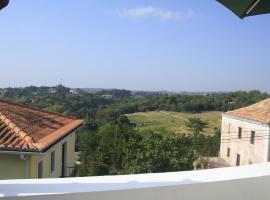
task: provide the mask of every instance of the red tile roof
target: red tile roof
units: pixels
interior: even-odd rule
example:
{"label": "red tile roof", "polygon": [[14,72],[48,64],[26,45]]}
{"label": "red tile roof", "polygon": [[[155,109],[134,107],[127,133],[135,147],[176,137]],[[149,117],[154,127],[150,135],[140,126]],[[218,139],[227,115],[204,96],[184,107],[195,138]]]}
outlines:
{"label": "red tile roof", "polygon": [[36,151],[41,152],[45,150],[62,138],[79,127],[83,124],[83,120],[77,120],[73,118],[58,114],[45,111],[27,106],[5,101],[0,100],[0,150],[6,150],[29,151]]}
{"label": "red tile roof", "polygon": [[267,99],[252,105],[232,111],[227,112],[226,114],[234,116],[248,119],[256,121],[263,123],[270,124],[270,98]]}

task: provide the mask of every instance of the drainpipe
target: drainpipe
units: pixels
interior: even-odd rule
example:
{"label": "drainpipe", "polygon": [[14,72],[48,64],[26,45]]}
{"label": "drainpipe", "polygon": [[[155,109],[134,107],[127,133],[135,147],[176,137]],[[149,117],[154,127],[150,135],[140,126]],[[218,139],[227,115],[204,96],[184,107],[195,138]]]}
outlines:
{"label": "drainpipe", "polygon": [[22,154],[21,156],[20,154],[20,159],[24,161],[24,177],[25,179],[29,179],[30,177],[30,169],[29,171],[30,167],[30,157]]}
{"label": "drainpipe", "polygon": [[267,154],[268,152],[267,157],[267,162],[270,162],[270,122],[268,125],[269,132],[268,139],[268,149]]}

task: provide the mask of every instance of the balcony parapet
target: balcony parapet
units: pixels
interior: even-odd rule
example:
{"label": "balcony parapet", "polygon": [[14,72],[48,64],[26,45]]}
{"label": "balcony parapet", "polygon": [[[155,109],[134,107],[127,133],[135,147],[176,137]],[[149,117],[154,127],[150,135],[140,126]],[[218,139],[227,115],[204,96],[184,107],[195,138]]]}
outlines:
{"label": "balcony parapet", "polygon": [[115,200],[178,200],[191,200],[195,199],[220,200],[236,199],[251,200],[258,199],[262,200],[270,199],[270,191],[268,188],[270,184],[270,163],[256,165],[213,169],[205,170],[180,172],[166,173],[146,174],[114,176],[90,177],[55,179],[21,180],[4,180],[0,181],[0,197],[9,197],[6,199],[21,199],[34,200],[56,199],[71,200],[75,199],[82,200],[86,199]]}

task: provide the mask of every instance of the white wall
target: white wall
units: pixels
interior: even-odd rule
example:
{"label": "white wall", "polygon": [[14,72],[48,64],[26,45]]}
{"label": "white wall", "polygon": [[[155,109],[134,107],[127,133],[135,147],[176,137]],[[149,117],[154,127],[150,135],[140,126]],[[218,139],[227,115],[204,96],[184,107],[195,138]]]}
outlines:
{"label": "white wall", "polygon": [[[268,160],[269,137],[270,133],[269,127],[270,126],[251,121],[238,119],[227,115],[222,115],[222,132],[220,153],[220,157],[224,160],[231,166],[236,166],[236,158],[239,153],[241,157],[240,164],[243,165],[248,165],[251,163],[260,163],[267,162]],[[255,144],[250,144],[251,131],[255,131]],[[238,139],[238,127],[242,127],[242,139]],[[230,148],[230,157],[227,156],[227,148]]]}
{"label": "white wall", "polygon": [[7,198],[8,199],[34,200],[100,200],[200,200],[226,200],[230,199],[235,200],[270,200],[270,194],[267,186],[270,182],[270,177],[265,177],[261,178],[245,180],[238,180],[225,183],[226,182],[212,183],[208,183],[193,185],[178,186],[164,187],[128,190],[104,192],[84,193],[64,195],[43,196],[35,197]]}
{"label": "white wall", "polygon": [[147,200],[203,200],[226,200],[230,199],[245,200],[270,200],[270,192],[269,188],[270,182],[270,164],[266,163],[258,165],[235,167],[196,171],[171,173],[149,174],[122,176],[87,177],[83,178],[52,179],[0,181],[0,197],[9,197],[5,199],[24,200],[63,200],[92,200]]}

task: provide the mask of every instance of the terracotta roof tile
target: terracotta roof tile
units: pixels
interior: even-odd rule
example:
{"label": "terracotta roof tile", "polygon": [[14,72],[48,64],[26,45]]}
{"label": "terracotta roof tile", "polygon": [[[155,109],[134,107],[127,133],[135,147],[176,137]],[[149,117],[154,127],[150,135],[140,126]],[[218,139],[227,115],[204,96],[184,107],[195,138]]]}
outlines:
{"label": "terracotta roof tile", "polygon": [[270,124],[270,98],[267,99],[252,105],[232,111],[227,112],[226,114],[234,116],[248,119],[256,121],[263,123]]}
{"label": "terracotta roof tile", "polygon": [[83,124],[83,120],[77,120],[73,118],[58,114],[45,111],[27,106],[5,101],[0,100],[0,150],[9,150],[42,151],[50,146],[69,133]]}

